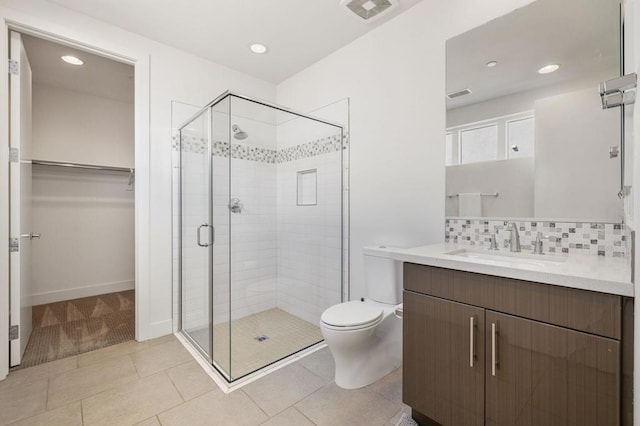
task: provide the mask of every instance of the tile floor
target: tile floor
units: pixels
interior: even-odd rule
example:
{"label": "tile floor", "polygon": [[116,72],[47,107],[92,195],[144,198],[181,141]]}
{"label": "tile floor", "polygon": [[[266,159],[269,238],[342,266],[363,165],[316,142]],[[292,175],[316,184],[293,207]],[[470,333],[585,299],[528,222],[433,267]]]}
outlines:
{"label": "tile floor", "polygon": [[[239,378],[301,350],[322,341],[323,337],[319,327],[277,308],[274,308],[231,321],[231,340],[229,336],[229,322],[216,324],[213,329],[213,336],[215,340],[213,358],[219,367],[233,378]],[[208,342],[208,328],[189,333],[198,342]],[[261,341],[255,340],[259,336],[266,336],[267,340]],[[228,349],[231,342],[231,351]]]}
{"label": "tile floor", "polygon": [[226,426],[245,425],[351,425],[394,425],[408,408],[401,403],[401,371],[397,370],[376,383],[361,389],[349,391],[338,388],[333,382],[333,362],[329,351],[325,348],[270,374],[227,395],[220,390],[172,335],[141,343],[132,341],[13,372],[5,381],[0,382],[0,425],[150,425],[222,425]]}

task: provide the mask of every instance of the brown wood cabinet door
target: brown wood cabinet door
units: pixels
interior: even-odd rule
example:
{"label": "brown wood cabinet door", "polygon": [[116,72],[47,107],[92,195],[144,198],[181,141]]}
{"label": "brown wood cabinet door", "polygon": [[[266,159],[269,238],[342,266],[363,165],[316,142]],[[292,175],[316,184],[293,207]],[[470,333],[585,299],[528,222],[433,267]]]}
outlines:
{"label": "brown wood cabinet door", "polygon": [[619,424],[619,411],[620,349],[618,341],[486,310],[486,426],[538,425],[551,426],[586,426],[590,425],[614,426]]}
{"label": "brown wood cabinet door", "polygon": [[403,399],[406,404],[444,426],[484,425],[484,309],[405,291],[404,296],[403,339]]}

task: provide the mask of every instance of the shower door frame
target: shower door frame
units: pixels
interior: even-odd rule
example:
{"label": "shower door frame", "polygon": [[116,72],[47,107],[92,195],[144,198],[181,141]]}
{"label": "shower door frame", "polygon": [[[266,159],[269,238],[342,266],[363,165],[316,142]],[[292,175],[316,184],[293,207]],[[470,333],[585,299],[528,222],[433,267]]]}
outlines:
{"label": "shower door frame", "polygon": [[[213,351],[214,340],[213,335],[213,271],[213,251],[214,239],[209,247],[208,262],[208,273],[210,325],[209,336],[211,354],[207,354],[205,350],[183,329],[183,279],[182,275],[183,259],[182,204],[183,200],[182,185],[182,132],[185,127],[204,114],[209,112],[209,125],[207,131],[208,139],[207,143],[208,161],[208,182],[209,192],[208,196],[209,212],[208,222],[213,228],[213,153],[212,149],[213,137],[213,107],[227,98],[235,98],[247,101],[293,115],[334,127],[340,130],[341,196],[341,217],[340,248],[341,258],[340,303],[350,298],[349,271],[350,239],[345,241],[345,237],[349,235],[350,223],[349,206],[350,202],[349,189],[349,136],[345,136],[345,126],[301,113],[279,105],[227,90],[215,98],[181,124],[178,128],[180,138],[179,143],[180,148],[179,155],[180,161],[179,204],[178,213],[179,217],[178,278],[179,283],[178,294],[178,331],[207,361],[228,384],[232,384],[259,373],[265,368],[274,364],[285,361],[294,355],[322,343],[323,340],[293,352],[285,357],[267,364],[252,372],[232,379],[231,370],[228,374],[214,362]],[[231,184],[231,133],[229,133],[229,184]],[[229,261],[229,304],[231,304],[231,255]],[[231,250],[231,223],[229,219],[229,250]],[[231,101],[229,107],[229,126],[231,126]],[[231,306],[229,306],[229,327],[231,323]],[[229,348],[231,352],[231,332],[229,332]],[[230,371],[232,361],[229,359]]]}

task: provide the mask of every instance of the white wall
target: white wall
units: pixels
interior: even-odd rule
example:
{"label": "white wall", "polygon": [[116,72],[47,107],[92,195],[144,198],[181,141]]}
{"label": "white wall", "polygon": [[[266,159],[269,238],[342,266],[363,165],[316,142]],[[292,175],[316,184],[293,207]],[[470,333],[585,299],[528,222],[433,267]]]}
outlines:
{"label": "white wall", "polygon": [[443,134],[445,127],[445,40],[526,4],[529,0],[497,0],[479,3],[471,0],[458,0],[443,2],[423,1],[398,17],[388,22],[280,84],[278,88],[278,103],[303,111],[311,111],[338,99],[350,97],[351,247],[351,299],[364,295],[364,281],[361,248],[372,243],[406,247],[443,241],[445,177]]}
{"label": "white wall", "polygon": [[33,159],[105,165],[121,167],[134,167],[134,105],[88,94],[40,84],[33,84]]}
{"label": "white wall", "polygon": [[[54,35],[127,58],[136,64],[135,77],[136,102],[135,111],[136,143],[136,190],[136,240],[137,330],[137,339],[142,340],[170,333],[172,328],[171,196],[171,101],[175,100],[194,105],[203,105],[225,90],[230,89],[271,101],[275,100],[275,86],[271,84],[211,62],[42,0],[1,0],[0,12],[2,19],[47,32]],[[0,283],[3,293],[8,292],[8,276],[4,272]],[[6,56],[6,31],[0,37],[1,53]],[[0,121],[2,132],[8,131],[7,121]],[[6,321],[5,309],[2,304],[2,321]],[[0,340],[4,334],[5,327],[1,327]],[[0,100],[5,103],[6,94]],[[1,81],[6,83],[4,75]],[[0,217],[4,222],[8,218]]]}
{"label": "white wall", "polygon": [[33,166],[33,231],[41,234],[40,239],[32,241],[32,298],[35,305],[134,288],[134,192],[128,189],[128,175],[124,173],[70,170],[57,167]]}

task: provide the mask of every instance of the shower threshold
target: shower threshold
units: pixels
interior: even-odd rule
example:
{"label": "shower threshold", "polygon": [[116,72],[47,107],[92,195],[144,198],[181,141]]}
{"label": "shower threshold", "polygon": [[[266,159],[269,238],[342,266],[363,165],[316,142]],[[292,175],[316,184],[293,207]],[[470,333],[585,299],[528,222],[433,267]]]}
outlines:
{"label": "shower threshold", "polygon": [[264,367],[252,373],[246,375],[232,382],[227,381],[227,379],[196,349],[192,345],[186,337],[180,332],[176,332],[175,336],[187,350],[201,367],[211,378],[222,391],[226,394],[230,393],[271,373],[303,358],[327,346],[325,342],[321,341],[288,356]]}

